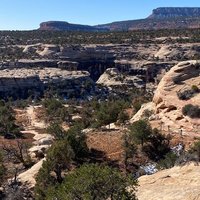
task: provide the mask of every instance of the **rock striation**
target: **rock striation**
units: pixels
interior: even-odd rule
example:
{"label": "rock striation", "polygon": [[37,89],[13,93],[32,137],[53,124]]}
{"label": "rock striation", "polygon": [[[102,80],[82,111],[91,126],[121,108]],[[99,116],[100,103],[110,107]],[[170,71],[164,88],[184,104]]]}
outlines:
{"label": "rock striation", "polygon": [[200,166],[192,163],[185,166],[179,167],[177,166],[170,169],[164,170],[152,175],[143,176],[139,178],[139,185],[137,193],[138,200],[175,200],[173,199],[180,200],[200,200],[200,182],[199,178],[200,174]]}
{"label": "rock striation", "polygon": [[193,18],[200,17],[200,8],[196,7],[192,8],[193,7],[159,7],[161,8],[154,9],[152,15],[149,16],[148,19],[162,19],[179,18]]}
{"label": "rock striation", "polygon": [[200,94],[199,92],[185,100],[179,98],[179,93],[186,90],[190,90],[194,87],[200,88],[200,61],[191,60],[193,61],[187,61],[181,62],[176,65],[169,70],[164,76],[160,82],[155,92],[154,98],[151,104],[144,105],[140,111],[132,118],[132,122],[137,120],[140,118],[145,117],[145,112],[150,111],[151,115],[148,116],[152,124],[156,124],[158,125],[162,123],[162,129],[166,131],[170,131],[172,133],[177,133],[188,136],[192,137],[196,136],[198,137],[200,133],[200,118],[192,118],[183,115],[182,110],[183,107],[188,104],[196,105],[200,105]]}
{"label": "rock striation", "polygon": [[161,7],[163,8],[158,8],[153,10],[153,12],[150,16],[145,19],[133,20],[115,22],[108,24],[100,25],[96,27],[102,28],[106,28],[113,31],[115,30],[119,31],[136,30],[159,29],[170,29],[191,28],[199,28],[200,26],[199,20],[200,16],[200,8],[196,7],[192,8],[188,7]]}
{"label": "rock striation", "polygon": [[162,7],[160,8],[154,9],[152,14],[148,17],[145,19],[132,20],[115,22],[111,23],[98,25],[94,26],[83,25],[71,24],[67,22],[55,21],[44,22],[40,24],[40,26],[39,30],[62,31],[121,31],[151,29],[168,29],[191,28],[199,28],[200,26],[199,17],[200,19],[200,8],[196,7],[192,8],[193,7]]}
{"label": "rock striation", "polygon": [[144,81],[136,76],[124,75],[126,74],[120,73],[120,71],[116,68],[109,68],[101,75],[97,82],[97,84],[100,84],[108,87],[119,86],[124,86],[133,87],[142,88],[144,85]]}
{"label": "rock striation", "polygon": [[40,26],[39,30],[57,31],[106,31],[106,29],[93,27],[94,26],[83,25],[75,24],[71,24],[67,22],[59,21],[47,21],[49,22],[44,22],[40,24]]}
{"label": "rock striation", "polygon": [[7,96],[12,96],[15,98],[21,97],[24,98],[28,95],[37,95],[41,94],[49,87],[57,87],[54,89],[61,90],[66,96],[71,93],[78,92],[78,94],[81,90],[88,89],[88,90],[92,89],[94,83],[89,76],[89,73],[85,71],[69,71],[56,68],[15,68],[11,69],[0,70],[0,96],[3,98]]}

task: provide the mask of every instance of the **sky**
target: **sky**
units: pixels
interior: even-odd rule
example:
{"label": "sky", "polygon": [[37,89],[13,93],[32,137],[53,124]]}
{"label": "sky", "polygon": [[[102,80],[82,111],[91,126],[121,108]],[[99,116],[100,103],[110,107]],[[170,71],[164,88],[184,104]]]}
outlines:
{"label": "sky", "polygon": [[144,18],[151,14],[153,9],[159,7],[200,7],[200,0],[0,0],[0,30],[30,30],[39,28],[39,23],[46,21],[66,21],[72,23],[92,25],[102,24],[111,22],[116,21],[139,19]]}

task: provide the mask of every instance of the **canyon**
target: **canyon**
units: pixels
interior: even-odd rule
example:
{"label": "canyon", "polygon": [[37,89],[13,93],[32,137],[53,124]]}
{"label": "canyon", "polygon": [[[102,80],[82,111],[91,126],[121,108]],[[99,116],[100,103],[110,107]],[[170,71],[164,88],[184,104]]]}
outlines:
{"label": "canyon", "polygon": [[[160,137],[172,138],[169,143],[170,152],[179,145],[187,153],[199,139],[200,125],[199,117],[191,117],[183,112],[183,108],[189,104],[196,106],[200,105],[200,45],[198,29],[174,30],[115,32],[109,32],[109,30],[132,30],[139,27],[143,29],[156,28],[163,28],[166,24],[177,28],[183,20],[187,21],[182,27],[196,27],[200,12],[198,8],[159,8],[154,10],[153,14],[146,19],[138,21],[138,27],[132,25],[137,22],[119,23],[94,27],[86,27],[63,22],[57,25],[57,21],[41,25],[41,30],[26,32],[0,32],[0,98],[12,103],[17,121],[24,130],[20,131],[30,140],[32,146],[28,148],[28,152],[33,162],[29,169],[22,168],[17,177],[24,184],[30,183],[30,188],[35,187],[37,173],[41,168],[50,147],[57,143],[59,139],[49,135],[47,129],[55,120],[66,131],[78,124],[82,128],[80,133],[86,133],[87,142],[93,161],[111,165],[125,170],[123,138],[133,124],[139,120],[147,120],[156,133],[162,133]],[[186,199],[190,200],[199,198],[199,183],[197,179],[199,167],[192,163],[182,167],[176,166],[170,169],[162,170],[156,160],[147,158],[140,145],[137,144],[138,151],[128,169],[135,177],[135,171],[139,171],[138,179],[139,184],[137,193],[139,200],[156,199],[174,199],[175,192],[177,199]],[[158,167],[159,172],[149,176],[141,176],[144,172],[140,174],[141,166],[147,166],[149,160],[151,165]],[[58,32],[63,29],[68,30],[79,30],[84,32]],[[115,121],[105,120],[112,115],[116,117]],[[75,160],[72,164],[75,169],[78,165]],[[52,120],[48,112],[52,108]],[[114,113],[121,107],[120,113]],[[2,137],[2,143],[8,140]],[[27,138],[21,138],[26,142]],[[112,113],[106,112],[111,109]],[[159,193],[158,188],[163,192]]]}
{"label": "canyon", "polygon": [[[129,44],[98,44],[66,45],[39,44],[29,45],[21,45],[20,48],[24,57],[30,53],[34,55],[34,59],[20,59],[13,61],[5,61],[0,64],[0,76],[1,80],[0,87],[1,97],[3,93],[10,94],[21,88],[25,89],[24,96],[27,96],[28,90],[32,89],[40,93],[54,83],[62,89],[64,84],[70,89],[70,85],[77,85],[75,84],[69,84],[67,80],[72,80],[78,84],[80,90],[86,85],[90,87],[87,93],[88,95],[94,93],[95,89],[95,85],[101,85],[106,87],[111,85],[116,86],[124,85],[128,87],[133,86],[137,88],[148,88],[149,91],[153,92],[155,87],[159,82],[165,73],[168,71],[181,60],[190,60],[199,55],[199,43],[187,43],[183,44],[179,43],[171,44],[162,44],[165,42],[165,38],[157,38],[160,40],[159,44],[150,43],[147,45],[142,43],[133,45]],[[12,47],[14,51],[19,51],[18,48]],[[127,80],[124,82],[122,77],[127,77]],[[108,73],[112,80],[109,81]],[[71,88],[71,89],[75,89],[76,87]]]}

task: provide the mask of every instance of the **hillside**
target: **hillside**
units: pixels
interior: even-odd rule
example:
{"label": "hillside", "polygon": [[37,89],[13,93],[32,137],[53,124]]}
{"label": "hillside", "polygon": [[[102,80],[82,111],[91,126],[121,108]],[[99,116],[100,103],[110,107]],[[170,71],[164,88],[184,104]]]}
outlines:
{"label": "hillside", "polygon": [[[132,118],[132,122],[140,119],[144,117],[146,112],[151,113],[149,119],[152,125],[158,128],[160,128],[167,133],[173,133],[177,136],[184,138],[183,142],[187,145],[191,145],[191,140],[190,142],[185,138],[195,139],[195,137],[199,137],[199,126],[200,122],[199,117],[192,117],[183,113],[183,108],[190,104],[197,107],[200,103],[200,99],[199,86],[200,86],[199,77],[200,68],[199,67],[199,61],[191,61],[187,61],[181,62],[176,65],[169,70],[164,76],[158,85],[153,98],[153,101],[143,106],[139,112]],[[199,112],[197,108],[196,109],[196,113]],[[197,90],[193,90],[193,88],[197,88]]]}
{"label": "hillside", "polygon": [[165,7],[161,8],[158,8],[153,10],[152,14],[148,17],[144,19],[132,20],[115,22],[106,24],[102,24],[94,26],[83,25],[77,24],[71,24],[67,22],[54,21],[44,22],[40,24],[40,26],[39,30],[68,31],[84,31],[88,32],[93,31],[124,31],[139,30],[156,29],[154,30],[163,29],[172,29],[195,28],[200,28],[200,8],[180,7]]}
{"label": "hillside", "polygon": [[88,32],[95,31],[102,31],[104,30],[105,32],[105,29],[93,27],[94,26],[85,25],[73,24],[67,23],[69,22],[55,21],[47,21],[49,22],[44,22],[40,24],[40,28],[39,28],[40,30],[57,31],[87,31],[85,32],[90,31]]}
{"label": "hillside", "polygon": [[181,17],[191,18],[198,17],[200,16],[200,8],[182,7],[163,7],[155,9],[154,9],[152,13],[148,18],[151,19],[167,19]]}
{"label": "hillside", "polygon": [[175,200],[173,199],[180,200],[199,200],[200,198],[200,190],[199,188],[200,184],[199,175],[200,171],[200,167],[193,164],[192,164],[181,167],[176,166],[170,169],[164,170],[150,176],[143,176],[139,179],[139,183],[140,187],[139,187],[137,195],[139,200],[147,200],[145,199],[152,200]]}
{"label": "hillside", "polygon": [[136,20],[123,21],[119,22],[114,22],[109,24],[101,25],[100,25],[96,27],[102,28],[106,28],[113,31],[143,30],[150,29],[172,29],[193,28],[199,28],[200,26],[199,20],[200,14],[200,8],[176,7],[164,7],[162,8],[158,8],[153,10],[152,14],[148,17],[144,19]]}

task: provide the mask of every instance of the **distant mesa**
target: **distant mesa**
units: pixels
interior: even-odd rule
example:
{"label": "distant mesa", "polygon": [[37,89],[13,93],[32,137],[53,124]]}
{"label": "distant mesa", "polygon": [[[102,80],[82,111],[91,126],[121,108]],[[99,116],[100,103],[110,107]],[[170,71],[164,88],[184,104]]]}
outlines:
{"label": "distant mesa", "polygon": [[183,18],[193,18],[200,17],[200,8],[182,7],[162,7],[160,8],[154,9],[152,14],[147,18],[150,19],[163,19],[178,18],[182,17]]}
{"label": "distant mesa", "polygon": [[89,26],[89,25],[72,24],[71,24],[67,22],[59,21],[47,21],[49,22],[44,22],[40,24],[40,28],[38,29],[42,30],[57,31],[89,31],[87,32],[94,31],[106,31],[106,29],[105,28]]}
{"label": "distant mesa", "polygon": [[85,31],[89,32],[94,31],[94,32],[99,31],[119,31],[142,30],[148,30],[169,29],[173,29],[196,28],[200,28],[200,8],[194,7],[195,8],[187,7],[162,7],[153,10],[152,14],[148,17],[144,19],[134,20],[123,21],[115,22],[107,24],[93,26],[76,24],[71,24],[67,22],[58,21],[54,21],[44,22],[40,24],[39,30],[62,31]]}

